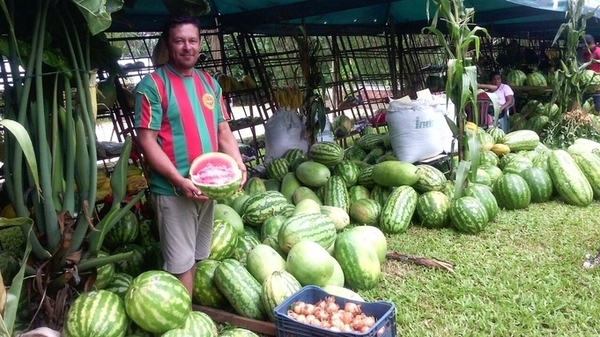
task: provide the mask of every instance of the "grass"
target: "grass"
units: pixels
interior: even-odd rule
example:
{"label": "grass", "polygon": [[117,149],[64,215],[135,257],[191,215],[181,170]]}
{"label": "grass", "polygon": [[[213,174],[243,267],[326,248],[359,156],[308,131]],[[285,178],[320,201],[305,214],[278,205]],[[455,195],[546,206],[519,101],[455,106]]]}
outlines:
{"label": "grass", "polygon": [[434,230],[413,226],[405,233],[388,237],[388,250],[414,255],[437,258],[455,263],[455,274],[389,260],[383,266],[383,276],[378,288],[360,293],[368,300],[385,300],[393,302],[396,307],[397,336],[600,336],[600,321],[595,315],[600,312],[600,302],[596,296],[600,288],[600,267],[585,270],[582,266],[586,252],[594,254],[600,243],[600,202],[585,208],[569,206],[559,201],[552,202],[531,205],[527,210],[501,211],[495,221],[480,235],[461,235],[450,229]]}

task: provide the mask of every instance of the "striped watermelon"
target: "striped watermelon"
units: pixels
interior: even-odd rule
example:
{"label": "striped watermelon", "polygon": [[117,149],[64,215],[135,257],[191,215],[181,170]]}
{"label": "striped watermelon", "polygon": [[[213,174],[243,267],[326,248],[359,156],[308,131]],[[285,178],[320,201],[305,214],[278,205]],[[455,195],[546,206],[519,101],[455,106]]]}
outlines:
{"label": "striped watermelon", "polygon": [[112,292],[119,296],[123,299],[133,279],[131,275],[124,273],[115,273],[111,281],[108,285],[104,290],[107,290]]}
{"label": "striped watermelon", "polygon": [[98,336],[109,337],[120,337],[124,336],[127,330],[129,322],[122,299],[114,293],[104,290],[98,290],[81,294],[73,303],[68,311],[64,325],[62,336],[67,337],[94,337]]}
{"label": "striped watermelon", "polygon": [[421,223],[421,225],[427,228],[440,228],[447,227],[450,222],[450,214],[451,200],[447,195],[439,191],[431,191],[421,194],[418,198],[416,208],[416,212]]}
{"label": "striped watermelon", "polygon": [[245,193],[245,194],[250,195],[261,193],[266,191],[266,187],[264,183],[264,180],[259,177],[253,176],[255,177],[250,177],[246,182],[243,189]]}
{"label": "striped watermelon", "polygon": [[279,215],[280,216],[275,216],[271,217],[265,221],[261,227],[260,239],[263,240],[267,237],[272,235],[277,236],[280,229],[283,225],[287,218]]}
{"label": "striped watermelon", "polygon": [[370,190],[363,186],[356,185],[348,189],[348,193],[350,206],[351,204],[360,199],[369,199],[370,197]]}
{"label": "striped watermelon", "polygon": [[128,316],[139,326],[145,330],[153,333],[162,334],[169,330],[182,327],[190,314],[191,306],[191,302],[190,295],[181,282],[174,276],[164,271],[147,271],[135,278],[127,292],[125,298],[125,308]]}
{"label": "striped watermelon", "polygon": [[474,197],[464,196],[453,201],[450,210],[450,218],[452,225],[458,232],[470,234],[476,234],[482,231],[488,224],[489,220],[487,211],[483,204],[479,200]]}
{"label": "striped watermelon", "polygon": [[390,195],[394,188],[395,187],[387,187],[379,185],[375,185],[372,189],[370,194],[370,198],[376,201],[381,205],[385,205]]}
{"label": "striped watermelon", "polygon": [[232,259],[224,259],[217,267],[214,274],[214,281],[221,292],[227,299],[236,312],[242,316],[254,319],[263,320],[265,315],[261,300],[262,292],[262,288],[260,284],[239,261]]}
{"label": "striped watermelon", "polygon": [[383,205],[380,216],[379,226],[382,231],[387,234],[395,234],[404,232],[409,227],[411,219],[415,211],[418,197],[417,193],[411,186],[403,185],[393,190],[385,204]]}
{"label": "striped watermelon", "polygon": [[[97,289],[103,289],[107,287],[110,283],[115,273],[115,267],[114,263],[108,263],[102,266],[97,267],[97,275],[95,280],[94,285]],[[98,258],[110,256],[105,252],[100,251],[97,255]]]}
{"label": "striped watermelon", "polygon": [[344,160],[348,160],[352,161],[356,160],[361,161],[367,156],[367,152],[356,146],[350,146],[344,150]]}
{"label": "striped watermelon", "polygon": [[589,182],[570,154],[564,150],[554,150],[549,153],[548,162],[549,173],[556,189],[561,198],[568,204],[580,206],[587,206],[593,201],[593,190]]}
{"label": "striped watermelon", "polygon": [[276,158],[272,160],[267,164],[267,174],[270,178],[278,181],[282,181],[284,176],[289,172],[290,166],[289,162],[284,158]]}
{"label": "striped watermelon", "polygon": [[509,72],[506,76],[506,80],[508,85],[513,86],[522,86],[524,85],[527,78],[527,75],[522,71],[518,69],[514,69]]}
{"label": "striped watermelon", "polygon": [[369,152],[376,148],[383,148],[384,146],[385,139],[384,135],[378,134],[365,134],[358,139],[358,140],[353,144],[364,151],[368,153]]}
{"label": "striped watermelon", "polygon": [[218,288],[213,279],[215,270],[220,263],[220,261],[210,259],[206,259],[196,263],[196,267],[193,288],[193,301],[198,304],[216,308],[224,308],[228,306],[228,302]]}
{"label": "striped watermelon", "polygon": [[233,257],[238,239],[238,235],[233,227],[226,221],[219,219],[215,219],[213,222],[213,226],[211,240],[211,245],[209,259],[220,260]]}
{"label": "striped watermelon", "polygon": [[349,198],[348,193],[344,179],[338,176],[333,175],[335,176],[331,176],[324,186],[322,199],[323,205],[339,207],[343,209],[347,212],[349,211]]}
{"label": "striped watermelon", "polygon": [[137,239],[139,231],[139,223],[137,217],[134,213],[130,211],[125,213],[118,222],[114,224],[106,234],[103,243],[108,247],[112,249],[116,248],[122,245],[127,244],[133,243]]}
{"label": "striped watermelon", "polygon": [[284,270],[276,271],[266,277],[262,285],[262,302],[268,316],[271,321],[275,321],[274,313],[274,309],[281,303],[292,295],[299,291],[302,287],[296,278],[290,273]]}
{"label": "striped watermelon", "polygon": [[335,241],[336,233],[335,225],[329,217],[320,213],[306,213],[293,216],[287,219],[282,226],[278,234],[278,242],[281,249],[287,254],[294,245],[303,240],[311,240],[326,249]]}
{"label": "striped watermelon", "polygon": [[217,327],[214,321],[205,313],[198,311],[192,311],[189,315],[182,329],[193,336],[217,337],[218,335]]}
{"label": "striped watermelon", "polygon": [[552,196],[554,189],[551,177],[543,168],[537,167],[534,167],[523,170],[518,174],[526,181],[528,186],[531,193],[531,202],[538,203],[548,201]]}
{"label": "striped watermelon", "polygon": [[500,207],[510,210],[527,208],[531,201],[531,192],[526,181],[522,177],[517,174],[511,173],[507,173],[497,180],[493,187],[493,193]]}
{"label": "striped watermelon", "polygon": [[526,75],[525,85],[530,86],[547,86],[547,81],[545,77],[541,72],[537,71],[534,71]]}
{"label": "striped watermelon", "polygon": [[592,152],[582,152],[580,153],[572,154],[573,159],[589,183],[592,189],[594,198],[596,199],[600,199],[600,157]]}
{"label": "striped watermelon", "polygon": [[170,330],[165,333],[160,336],[162,337],[192,337],[196,336],[196,335],[182,328],[177,328],[179,329],[174,329]]}
{"label": "striped watermelon", "polygon": [[342,268],[346,282],[351,289],[356,290],[365,290],[374,288],[378,283],[381,277],[381,265],[376,251],[372,244],[362,232],[349,230],[339,234],[335,243],[334,256]]}
{"label": "striped watermelon", "polygon": [[418,181],[412,185],[417,192],[422,193],[429,191],[441,191],[445,185],[447,180],[443,172],[433,166],[424,164],[416,165],[416,173],[418,177]]}
{"label": "striped watermelon", "polygon": [[355,223],[363,225],[377,225],[381,211],[381,207],[380,203],[374,200],[370,199],[360,199],[351,204],[349,215]]}
{"label": "striped watermelon", "polygon": [[359,172],[359,174],[357,182],[358,185],[363,186],[369,189],[373,188],[376,184],[372,177],[372,174],[373,166],[369,166],[364,168]]}
{"label": "striped watermelon", "polygon": [[293,161],[299,158],[306,158],[304,151],[301,150],[296,148],[294,148],[286,151],[283,157],[284,158],[291,164]]}
{"label": "striped watermelon", "polygon": [[354,186],[357,182],[360,171],[358,167],[354,162],[348,160],[344,160],[336,165],[332,171],[332,175],[341,177],[344,181],[347,188]]}
{"label": "striped watermelon", "polygon": [[488,214],[488,220],[491,221],[495,218],[499,211],[499,207],[496,199],[489,187],[487,186],[476,184],[470,184],[465,190],[465,195],[474,197],[480,201],[485,208]]}
{"label": "striped watermelon", "polygon": [[330,142],[327,141],[323,142],[318,142],[311,145],[309,149],[308,154],[309,158],[316,162],[320,163],[330,168],[334,167],[342,161],[344,156],[344,151],[342,147],[334,142]]}
{"label": "striped watermelon", "polygon": [[270,217],[276,215],[283,215],[286,210],[287,206],[291,206],[287,201],[284,195],[276,191],[267,191],[253,195],[246,201],[243,207],[244,209],[242,218],[245,223],[252,226],[259,226]]}
{"label": "striped watermelon", "polygon": [[141,246],[137,244],[126,244],[112,251],[112,255],[128,252],[132,252],[131,258],[124,260],[115,263],[115,270],[118,272],[123,272],[135,277],[142,273],[144,271],[148,269],[147,264],[155,261],[146,261],[146,250]]}
{"label": "striped watermelon", "polygon": [[260,238],[256,235],[252,235],[244,234],[238,236],[237,244],[234,250],[233,257],[244,265],[246,264],[248,252],[257,245],[261,243]]}

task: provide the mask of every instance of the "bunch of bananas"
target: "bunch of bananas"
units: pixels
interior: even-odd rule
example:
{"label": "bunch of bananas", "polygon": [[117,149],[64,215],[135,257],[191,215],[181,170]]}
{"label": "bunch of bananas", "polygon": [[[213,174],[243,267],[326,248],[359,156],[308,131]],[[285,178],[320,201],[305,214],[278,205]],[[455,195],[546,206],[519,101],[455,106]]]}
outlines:
{"label": "bunch of bananas", "polygon": [[303,92],[296,86],[286,86],[275,89],[271,98],[280,109],[289,110],[297,110],[302,106],[303,102]]}
{"label": "bunch of bananas", "polygon": [[221,87],[223,91],[223,93],[227,93],[257,88],[257,84],[253,78],[249,74],[244,74],[240,80],[238,80],[232,76],[218,72],[214,76],[217,80]]}

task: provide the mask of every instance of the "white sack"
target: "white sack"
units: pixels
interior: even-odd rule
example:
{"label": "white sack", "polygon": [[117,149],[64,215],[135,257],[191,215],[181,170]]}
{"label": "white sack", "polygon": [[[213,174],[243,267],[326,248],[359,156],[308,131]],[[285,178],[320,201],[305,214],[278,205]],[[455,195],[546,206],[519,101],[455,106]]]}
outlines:
{"label": "white sack", "polygon": [[391,145],[396,157],[401,161],[413,163],[439,154],[443,152],[442,142],[438,130],[435,125],[436,113],[426,100],[416,100],[408,102],[392,99],[388,108],[386,119],[388,126]]}

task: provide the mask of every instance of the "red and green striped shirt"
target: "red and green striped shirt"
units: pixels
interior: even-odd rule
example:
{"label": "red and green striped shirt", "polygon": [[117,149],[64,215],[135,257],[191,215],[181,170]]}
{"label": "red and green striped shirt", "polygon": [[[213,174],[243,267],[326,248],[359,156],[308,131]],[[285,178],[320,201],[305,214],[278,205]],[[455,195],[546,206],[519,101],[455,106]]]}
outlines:
{"label": "red and green striped shirt", "polygon": [[[218,151],[217,131],[218,124],[228,119],[224,109],[224,102],[218,82],[205,71],[195,70],[191,76],[183,76],[174,69],[168,63],[152,73],[144,77],[135,89],[135,127],[158,131],[158,143],[180,173],[184,176],[188,176],[190,163],[198,156],[203,153]],[[167,179],[151,169],[149,183],[150,190],[154,193],[165,195],[175,195],[179,194]]]}

